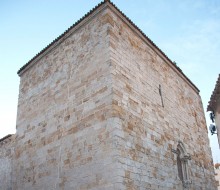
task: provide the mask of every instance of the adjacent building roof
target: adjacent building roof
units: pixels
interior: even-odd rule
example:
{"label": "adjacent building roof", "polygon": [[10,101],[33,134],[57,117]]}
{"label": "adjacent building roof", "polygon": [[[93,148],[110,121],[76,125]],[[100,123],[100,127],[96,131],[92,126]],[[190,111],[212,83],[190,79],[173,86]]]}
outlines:
{"label": "adjacent building roof", "polygon": [[42,50],[37,54],[28,62],[18,70],[17,74],[20,76],[24,70],[28,68],[28,67],[32,62],[43,54],[47,52],[51,47],[52,46],[57,44],[68,32],[79,25],[87,18],[91,15],[97,10],[101,7],[105,5],[109,5],[109,7],[112,7],[128,21],[134,28],[140,32],[140,33],[149,43],[151,45],[173,66],[176,70],[178,70],[183,77],[184,78],[199,92],[199,90],[192,82],[182,71],[175,63],[176,62],[171,61],[165,53],[150,39],[128,18],[124,13],[120,10],[109,0],[104,0],[91,10],[85,15],[75,23],[71,26],[62,34],[58,37]]}
{"label": "adjacent building roof", "polygon": [[214,90],[211,96],[210,100],[208,104],[207,111],[214,111],[216,110],[217,102],[220,98],[220,73],[216,83]]}

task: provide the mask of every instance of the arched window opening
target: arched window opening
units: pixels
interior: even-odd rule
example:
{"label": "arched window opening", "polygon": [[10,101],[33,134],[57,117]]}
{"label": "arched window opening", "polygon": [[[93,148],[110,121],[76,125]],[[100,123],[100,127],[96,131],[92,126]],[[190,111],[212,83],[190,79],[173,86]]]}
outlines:
{"label": "arched window opening", "polygon": [[185,188],[189,188],[189,187],[191,183],[190,177],[189,175],[188,162],[191,158],[190,157],[186,152],[185,148],[182,142],[179,142],[177,146],[176,155],[177,153],[177,162],[178,176],[181,181],[182,181],[184,189]]}
{"label": "arched window opening", "polygon": [[183,181],[183,175],[182,164],[180,156],[180,152],[178,148],[177,151],[177,162],[178,172],[178,176],[181,181]]}

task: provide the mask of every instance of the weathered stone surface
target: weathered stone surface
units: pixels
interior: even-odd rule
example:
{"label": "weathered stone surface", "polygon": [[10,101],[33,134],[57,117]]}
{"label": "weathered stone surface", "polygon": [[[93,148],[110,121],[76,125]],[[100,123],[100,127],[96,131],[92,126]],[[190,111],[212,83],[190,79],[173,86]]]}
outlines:
{"label": "weathered stone surface", "polygon": [[107,0],[102,6],[98,9],[79,27],[70,31],[68,37],[60,39],[59,43],[33,62],[21,75],[17,122],[17,129],[13,167],[12,182],[12,188],[17,190],[44,189],[108,190],[113,189],[127,190],[140,189],[149,189],[178,190],[183,189],[182,181],[178,177],[176,149],[179,141],[183,142],[186,150],[191,156],[189,163],[190,178],[191,182],[190,189],[204,189],[214,190],[214,173],[201,99],[196,88],[165,58],[129,23]]}
{"label": "weathered stone surface", "polygon": [[12,176],[13,172],[14,150],[15,136],[13,135],[9,135],[4,138],[0,140],[0,189],[5,190],[11,190],[12,188]]}
{"label": "weathered stone surface", "polygon": [[108,189],[114,187],[113,179],[115,171],[113,156],[114,153],[111,135],[113,128],[114,122],[111,116],[112,86],[112,82],[110,70],[109,41],[108,33],[109,23],[105,16],[107,11],[103,12],[75,32],[52,51],[36,63],[21,76],[18,116],[17,123],[17,135],[19,140],[16,146],[16,155],[17,163],[15,169],[16,180],[14,184],[14,189]]}
{"label": "weathered stone surface", "polygon": [[206,125],[202,103],[198,91],[189,84],[175,69],[171,68],[165,59],[159,55],[145,42],[140,37],[137,31],[133,30],[115,14],[110,15],[115,24],[110,29],[111,53],[111,72],[113,76],[113,115],[119,119],[120,127],[118,127],[118,135],[116,135],[114,140],[117,145],[117,160],[125,172],[121,175],[124,189],[182,189],[182,183],[178,178],[178,173],[176,159],[176,154],[170,150],[176,149],[179,141],[183,142],[187,151],[191,157],[189,164],[189,173],[191,182],[190,189],[215,189],[213,174],[213,166]]}

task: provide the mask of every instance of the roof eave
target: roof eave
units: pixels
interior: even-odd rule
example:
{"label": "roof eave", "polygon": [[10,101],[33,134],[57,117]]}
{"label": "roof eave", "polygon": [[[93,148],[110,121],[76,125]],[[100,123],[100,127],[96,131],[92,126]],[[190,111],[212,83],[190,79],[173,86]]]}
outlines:
{"label": "roof eave", "polygon": [[217,104],[218,104],[218,101],[220,101],[220,75],[219,73],[218,79],[217,79],[215,87],[210,98],[210,101],[208,102],[207,111],[211,111],[215,112]]}
{"label": "roof eave", "polygon": [[134,30],[135,30],[138,35],[153,49],[157,52],[157,54],[167,62],[171,67],[173,69],[178,73],[179,73],[182,78],[199,94],[199,90],[192,82],[182,71],[177,65],[173,63],[163,51],[138,28],[123,12],[119,9],[109,0],[105,0],[99,4],[91,10],[83,17],[75,23],[62,34],[58,37],[40,52],[36,55],[27,63],[22,67],[21,67],[17,73],[20,76],[27,70],[31,67],[32,67],[34,63],[41,59],[44,55],[48,53],[53,49],[59,44],[62,42],[75,31],[85,24],[87,22],[95,15],[102,10],[108,6],[125,22]]}
{"label": "roof eave", "polygon": [[106,0],[100,3],[95,7],[91,10],[85,15],[71,26],[63,33],[54,40],[37,54],[29,61],[18,70],[17,74],[21,77],[21,75],[25,72],[31,67],[34,66],[32,65],[38,61],[52,50],[58,45],[71,35],[73,33],[81,27],[97,14],[104,9],[105,9],[109,2],[110,1]]}
{"label": "roof eave", "polygon": [[[112,9],[117,15],[121,17],[121,19],[131,27],[138,35],[140,37],[162,58],[165,62],[169,64],[169,66],[173,69],[178,73],[179,73],[183,80],[185,80],[198,94],[200,91],[196,86],[182,71],[177,65],[173,63],[173,62],[151,39],[146,36],[146,34],[131,21],[127,16],[112,3],[109,3],[114,6],[112,7],[115,9]],[[118,14],[119,13],[121,14]]]}

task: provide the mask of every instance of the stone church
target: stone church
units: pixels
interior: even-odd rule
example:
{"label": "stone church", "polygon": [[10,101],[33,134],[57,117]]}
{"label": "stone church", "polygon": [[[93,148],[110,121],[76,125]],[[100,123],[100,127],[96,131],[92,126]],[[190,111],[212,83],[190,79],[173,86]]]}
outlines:
{"label": "stone church", "polygon": [[145,34],[110,1],[105,0],[93,9],[40,52],[19,70],[20,82],[16,134],[7,136],[0,140],[0,189],[11,190],[123,190],[180,190],[184,189],[197,190],[216,190],[216,184],[214,178],[214,171],[203,108],[198,88],[184,74]]}

